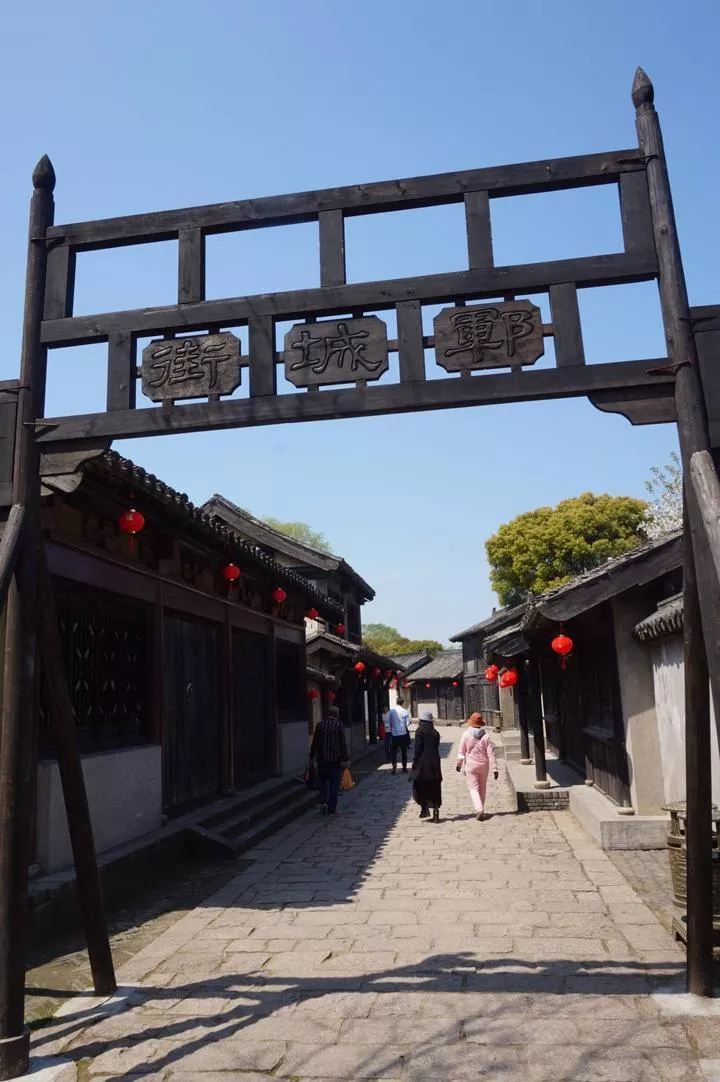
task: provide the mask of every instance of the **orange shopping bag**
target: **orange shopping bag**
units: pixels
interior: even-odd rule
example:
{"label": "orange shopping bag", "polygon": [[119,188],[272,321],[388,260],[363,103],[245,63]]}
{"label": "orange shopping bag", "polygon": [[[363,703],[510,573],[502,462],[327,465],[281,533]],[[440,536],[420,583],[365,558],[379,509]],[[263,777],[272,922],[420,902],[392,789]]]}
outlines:
{"label": "orange shopping bag", "polygon": [[340,790],[348,790],[355,786],[349,768],[345,768],[342,775],[340,783]]}

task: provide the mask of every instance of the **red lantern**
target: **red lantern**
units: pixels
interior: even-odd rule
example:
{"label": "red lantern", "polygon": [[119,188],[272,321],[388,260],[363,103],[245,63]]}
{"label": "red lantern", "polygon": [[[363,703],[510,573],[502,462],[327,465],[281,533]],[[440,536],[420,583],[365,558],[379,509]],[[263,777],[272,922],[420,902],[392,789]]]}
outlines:
{"label": "red lantern", "polygon": [[391,670],[386,670],[384,673],[384,678],[386,679],[390,679],[393,674]]}
{"label": "red lantern", "polygon": [[273,602],[277,604],[281,604],[286,600],[287,594],[285,590],[282,587],[278,587],[273,590],[272,594],[272,598]]}
{"label": "red lantern", "polygon": [[484,673],[484,678],[489,682],[493,683],[497,681],[499,671],[498,666],[493,664],[486,669]]}
{"label": "red lantern", "polygon": [[391,689],[395,689],[397,686],[397,682],[394,680],[392,680],[389,685],[389,686]]}
{"label": "red lantern", "polygon": [[373,677],[377,678],[381,675],[381,671],[379,667],[374,667],[372,671],[372,673]]}
{"label": "red lantern", "polygon": [[501,688],[508,688],[517,685],[519,679],[517,671],[514,669],[508,669],[510,670],[505,670],[500,678],[499,684]]}
{"label": "red lantern", "polygon": [[354,666],[355,671],[359,674],[362,674],[365,669],[365,663],[361,661],[357,661]]}
{"label": "red lantern", "polygon": [[409,681],[404,681],[402,687],[405,689],[409,689],[410,685]]}
{"label": "red lantern", "polygon": [[572,651],[574,647],[573,640],[562,632],[552,640],[551,645],[552,650],[561,657],[561,667],[564,671],[566,667],[566,658]]}
{"label": "red lantern", "polygon": [[308,690],[308,698],[311,700],[317,700],[320,694],[317,688],[312,688]]}
{"label": "red lantern", "polygon": [[452,681],[452,686],[453,688],[457,688],[459,686],[459,682],[457,680],[453,680],[455,681]]}
{"label": "red lantern", "polygon": [[239,567],[233,563],[227,563],[222,569],[222,575],[226,582],[231,583],[235,582],[240,578],[241,574]]}
{"label": "red lantern", "polygon": [[429,681],[425,683],[425,687],[426,689],[430,689],[432,685],[431,684]]}
{"label": "red lantern", "polygon": [[319,613],[317,609],[312,607],[307,610],[306,617],[308,619],[314,621],[318,619]]}
{"label": "red lantern", "polygon": [[338,623],[335,628],[336,634],[340,636],[344,635],[346,628],[344,623]]}
{"label": "red lantern", "polygon": [[145,526],[145,519],[143,515],[133,508],[123,512],[118,519],[118,525],[120,530],[128,535],[129,539],[129,548],[130,552],[134,552],[134,541],[135,535],[143,530]]}
{"label": "red lantern", "polygon": [[332,690],[328,690],[327,694],[327,698],[329,702],[334,702],[336,698],[336,693]]}

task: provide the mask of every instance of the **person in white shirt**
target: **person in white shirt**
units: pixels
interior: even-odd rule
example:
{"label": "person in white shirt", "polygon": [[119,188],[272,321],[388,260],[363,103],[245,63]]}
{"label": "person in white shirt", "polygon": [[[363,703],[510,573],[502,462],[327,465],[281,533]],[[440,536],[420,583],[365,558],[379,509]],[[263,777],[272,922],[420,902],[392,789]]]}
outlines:
{"label": "person in white shirt", "polygon": [[410,743],[410,735],[409,731],[410,715],[404,707],[402,698],[398,698],[395,705],[389,712],[388,722],[391,738],[392,773],[396,775],[397,769],[398,752],[400,751],[403,773],[407,773],[408,750]]}
{"label": "person in white shirt", "polygon": [[383,740],[385,752],[386,762],[391,762],[391,751],[392,735],[390,730],[389,719],[390,707],[384,707],[382,714],[382,722],[384,734]]}

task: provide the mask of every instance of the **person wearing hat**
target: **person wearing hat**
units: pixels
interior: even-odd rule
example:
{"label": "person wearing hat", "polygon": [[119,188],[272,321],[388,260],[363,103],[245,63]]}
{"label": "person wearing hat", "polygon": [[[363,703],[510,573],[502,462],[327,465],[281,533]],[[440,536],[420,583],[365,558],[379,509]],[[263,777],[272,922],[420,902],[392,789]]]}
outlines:
{"label": "person wearing hat", "polygon": [[488,774],[492,767],[496,781],[499,775],[494,747],[488,732],[485,728],[481,713],[472,713],[469,719],[469,726],[461,739],[458,754],[457,771],[465,770],[469,794],[479,822],[486,818],[484,812]]}
{"label": "person wearing hat", "polygon": [[413,797],[421,809],[419,818],[426,819],[430,816],[430,808],[433,809],[432,822],[439,823],[439,812],[442,802],[442,774],[439,750],[440,736],[435,726],[432,712],[428,710],[420,713],[418,728],[415,735],[414,756],[412,765]]}

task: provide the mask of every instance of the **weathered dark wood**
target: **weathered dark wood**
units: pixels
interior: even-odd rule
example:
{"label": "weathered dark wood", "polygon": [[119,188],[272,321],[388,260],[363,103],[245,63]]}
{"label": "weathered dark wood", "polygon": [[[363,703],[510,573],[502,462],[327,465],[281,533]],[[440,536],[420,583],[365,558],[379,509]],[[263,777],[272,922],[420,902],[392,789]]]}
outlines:
{"label": "weathered dark wood", "polygon": [[0,544],[0,609],[4,605],[11,578],[14,573],[18,558],[20,545],[22,541],[25,510],[22,505],[12,505],[3,532]]}
{"label": "weathered dark wood", "polygon": [[713,448],[720,447],[720,362],[720,305],[701,308],[691,308],[691,317],[693,321],[694,336],[698,357],[702,388],[707,412],[710,443]]}
{"label": "weathered dark wood", "polygon": [[655,252],[647,176],[644,170],[621,175],[619,179],[619,191],[624,245],[626,253],[651,253]]}
{"label": "weathered dark wood", "polygon": [[136,337],[127,331],[110,335],[108,342],[107,397],[107,407],[108,411],[133,409],[136,404]]}
{"label": "weathered dark wood", "polygon": [[182,229],[179,233],[178,298],[178,304],[201,302],[205,299],[205,236],[199,227]]}
{"label": "weathered dark wood", "polygon": [[417,299],[428,305],[516,293],[534,293],[571,280],[579,285],[603,286],[650,280],[656,276],[655,257],[613,254],[499,268],[488,268],[434,275],[209,301],[192,304],[106,313],[45,322],[42,329],[43,342],[52,347],[69,346],[102,341],[111,333],[124,330],[135,331],[139,336],[204,329],[218,325],[230,326],[243,324],[254,318],[273,315],[277,320],[330,316],[358,310],[386,311],[402,300]]}
{"label": "weathered dark wood", "polygon": [[466,371],[502,367],[516,367],[533,364],[544,352],[544,342],[540,309],[528,301],[511,301],[489,305],[472,305],[443,309],[434,319],[435,354],[438,365],[449,372]]}
{"label": "weathered dark wood", "polygon": [[585,363],[584,347],[577,293],[577,289],[574,283],[563,283],[549,287],[549,296],[554,334],[554,344],[556,363],[559,368],[581,365]]}
{"label": "weathered dark wood", "polygon": [[[698,360],[659,121],[654,105],[654,90],[646,74],[638,68],[632,90],[639,144],[646,158],[653,231],[659,271],[659,288],[665,335],[670,359],[678,367],[676,379],[676,402],[679,440],[685,476],[689,477],[691,459],[695,452],[710,451],[709,432],[698,367]],[[692,539],[692,553],[696,586],[689,600],[693,606],[698,595],[710,683],[713,694],[717,727],[720,733],[720,587],[694,486],[685,486],[686,517],[685,522],[686,535]],[[688,912],[688,985],[703,995],[711,994],[697,947],[706,937],[705,920],[698,909],[694,916],[693,929]],[[694,823],[701,836],[694,840],[695,852],[701,855],[705,842],[704,819],[710,812],[709,793],[705,805]],[[697,899],[704,889],[702,856],[694,870],[697,880],[691,888],[688,867],[688,891]]]}
{"label": "weathered dark wood", "polygon": [[43,662],[51,691],[50,700],[51,715],[77,883],[94,989],[97,995],[111,995],[117,988],[105,914],[84,777],[77,745],[74,713],[68,688],[55,601],[43,546],[39,553],[39,632]]}
{"label": "weathered dark wood", "polygon": [[323,211],[319,215],[320,275],[321,287],[346,284],[345,236],[343,212],[339,210]]}
{"label": "weathered dark wood", "polygon": [[240,340],[230,332],[217,333],[152,341],[143,351],[141,372],[143,394],[153,401],[174,401],[207,397],[217,395],[231,394],[240,384]]}
{"label": "weathered dark wood", "polygon": [[12,503],[12,487],[18,399],[17,393],[7,394],[0,392],[0,507],[9,507]]}
{"label": "weathered dark wood", "polygon": [[75,252],[69,245],[59,244],[50,248],[47,258],[46,283],[43,319],[60,319],[72,316],[74,299],[76,260]]}
{"label": "weathered dark wood", "polygon": [[469,269],[492,267],[494,262],[493,255],[491,221],[488,191],[475,191],[466,193],[464,198]]}
{"label": "weathered dark wood", "polygon": [[674,391],[670,385],[662,385],[653,389],[647,388],[640,391],[634,389],[598,391],[587,397],[593,406],[603,412],[622,414],[633,425],[657,424],[674,422],[677,418]]}
{"label": "weathered dark wood", "polygon": [[[274,319],[268,315],[252,315],[248,321],[249,335],[250,383],[250,394],[252,398],[274,397],[277,392],[277,380],[274,335]],[[226,404],[214,404],[208,408],[221,408]]]}
{"label": "weathered dark wood", "polygon": [[690,456],[689,482],[692,486],[699,513],[704,525],[710,557],[719,581],[720,581],[720,482],[710,451],[697,451]]}
{"label": "weathered dark wood", "polygon": [[517,686],[518,706],[518,720],[520,732],[520,760],[527,765],[531,762],[529,735],[528,708],[527,700],[528,692],[528,684],[526,666],[526,660],[522,659],[518,665],[518,673],[519,681]]}
{"label": "weathered dark wood", "polygon": [[539,789],[547,786],[547,775],[545,741],[543,722],[539,667],[536,657],[531,653],[526,665],[527,697],[527,721],[533,737],[533,754],[536,780],[535,784]]}
{"label": "weathered dark wood", "polygon": [[202,228],[207,235],[241,229],[313,221],[321,211],[343,210],[346,216],[461,202],[466,191],[489,190],[493,196],[517,195],[612,183],[623,173],[642,169],[642,158],[637,149],[633,149],[426,176],[166,211],[93,221],[60,225],[51,230],[49,236],[64,239],[80,250],[130,244],[140,239],[144,241],[174,239],[183,228]]}
{"label": "weathered dark wood", "polygon": [[398,336],[397,344],[400,380],[406,382],[425,380],[426,376],[424,351],[425,341],[423,334],[421,303],[417,300],[401,301],[396,305],[397,332]]}
{"label": "weathered dark wood", "polygon": [[41,543],[39,455],[35,440],[34,422],[43,414],[46,376],[46,352],[40,341],[47,257],[46,230],[53,222],[55,173],[48,158],[44,156],[33,173],[33,194],[30,206],[29,231],[13,483],[13,504],[23,506],[25,513],[25,541],[22,546],[15,575],[7,595],[2,722],[0,745],[0,1079],[8,1079],[27,1072],[29,1053],[29,1031],[25,1028],[24,1006],[27,882],[31,852],[32,808],[35,789],[38,703],[36,675],[37,597],[37,547]]}
{"label": "weathered dark wood", "polygon": [[686,505],[684,516],[684,538],[683,595],[686,787],[687,803],[686,855],[687,859],[687,958],[688,992],[702,996],[713,996],[713,948],[712,825],[710,810],[712,802],[709,675],[702,626],[693,548],[690,539],[690,524]]}
{"label": "weathered dark wood", "polygon": [[284,338],[284,362],[286,379],[295,386],[303,387],[350,382],[377,380],[388,370],[387,326],[376,315],[354,319],[330,320],[317,323],[306,323],[293,326]]}
{"label": "weathered dark wood", "polygon": [[184,431],[199,431],[358,416],[367,416],[509,402],[583,396],[601,388],[672,384],[675,377],[669,369],[656,376],[647,372],[664,364],[663,359],[585,366],[561,370],[552,369],[488,375],[464,381],[449,379],[362,388],[330,389],[318,394],[290,394],[274,396],[270,388],[264,398],[238,399],[217,403],[195,403],[180,407],[169,413],[153,408],[107,414],[103,413],[46,419],[37,432],[40,445],[84,439],[90,436],[116,439]]}

